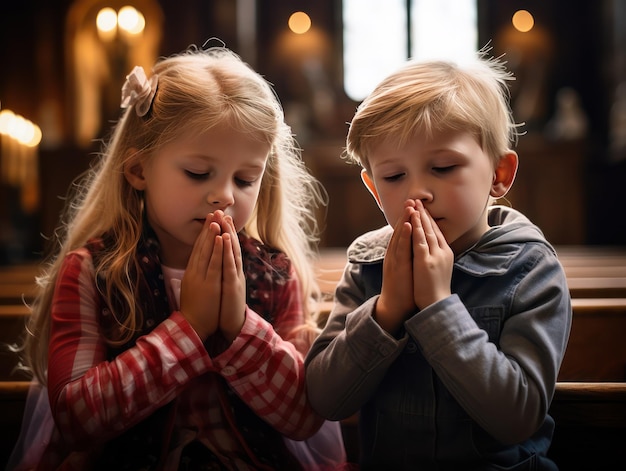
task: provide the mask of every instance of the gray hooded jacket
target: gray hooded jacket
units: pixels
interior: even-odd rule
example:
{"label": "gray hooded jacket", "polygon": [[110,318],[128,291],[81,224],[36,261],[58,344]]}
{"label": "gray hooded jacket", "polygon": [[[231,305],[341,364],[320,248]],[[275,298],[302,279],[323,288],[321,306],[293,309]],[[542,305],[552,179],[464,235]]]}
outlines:
{"label": "gray hooded jacket", "polygon": [[383,257],[393,230],[389,226],[367,233],[356,239],[348,249],[348,262],[335,294],[335,304],[325,328],[310,350],[306,360],[306,373],[309,398],[314,408],[327,419],[340,420],[359,412],[361,469],[447,469],[480,470],[513,469],[518,470],[557,469],[545,455],[550,445],[554,423],[548,411],[569,334],[572,316],[571,302],[565,275],[554,250],[537,227],[524,216],[511,208],[495,206],[489,209],[490,230],[470,249],[455,258],[452,280],[452,295],[416,313],[405,321],[402,332],[396,339],[380,328],[371,315],[381,289]]}

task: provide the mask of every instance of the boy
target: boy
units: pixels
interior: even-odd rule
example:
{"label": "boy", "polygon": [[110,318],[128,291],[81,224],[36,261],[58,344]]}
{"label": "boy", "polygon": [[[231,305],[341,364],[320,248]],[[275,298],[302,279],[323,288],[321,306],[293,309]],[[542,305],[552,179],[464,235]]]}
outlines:
{"label": "boy", "polygon": [[523,469],[552,470],[558,467],[546,456],[555,424],[547,413],[568,339],[572,313],[566,277],[553,249],[540,230],[517,210],[491,204],[506,195],[514,180],[519,159],[511,146],[517,135],[508,101],[507,80],[511,78],[502,63],[481,53],[474,64],[463,68],[443,61],[411,62],[381,82],[357,110],[347,136],[347,157],[362,166],[362,178],[384,214],[388,225],[358,237],[348,249],[348,262],[335,294],[335,304],[325,328],[306,357],[308,396],[314,408],[329,420],[341,420],[359,412],[360,469]]}

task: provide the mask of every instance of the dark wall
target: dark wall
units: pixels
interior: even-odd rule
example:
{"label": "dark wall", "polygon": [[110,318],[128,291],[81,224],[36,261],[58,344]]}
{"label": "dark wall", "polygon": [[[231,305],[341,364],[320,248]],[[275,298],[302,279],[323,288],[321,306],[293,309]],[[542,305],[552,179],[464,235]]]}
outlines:
{"label": "dark wall", "polygon": [[[626,229],[622,213],[625,200],[622,188],[626,182],[625,160],[611,160],[608,150],[608,118],[618,82],[626,79],[626,12],[620,2],[609,0],[573,4],[564,0],[547,2],[540,0],[479,0],[480,44],[491,42],[494,52],[507,52],[502,33],[516,9],[525,8],[534,13],[537,27],[547,32],[549,39],[539,49],[550,51],[544,84],[545,97],[538,113],[526,122],[527,135],[520,138],[520,152],[532,138],[533,158],[543,155],[535,146],[543,138],[543,128],[554,112],[555,95],[563,86],[576,89],[589,119],[590,131],[584,142],[582,181],[571,182],[571,188],[585,203],[580,209],[584,226],[582,242],[589,244],[626,244]],[[358,104],[348,99],[342,89],[341,40],[341,10],[339,0],[313,1],[257,0],[257,38],[252,63],[275,87],[288,112],[298,109],[308,110],[304,129],[296,129],[308,165],[329,189],[330,203],[324,224],[328,228],[323,240],[324,245],[344,245],[361,232],[384,223],[380,212],[358,179],[358,169],[347,167],[339,157],[343,147],[347,125]],[[67,0],[24,0],[3,5],[0,17],[0,105],[35,121],[43,103],[53,100],[62,105],[54,117],[64,131],[71,124],[68,83],[65,76],[66,51],[64,41],[65,17],[71,2]],[[42,175],[42,204],[38,213],[23,215],[15,205],[16,198],[10,188],[0,187],[0,223],[4,226],[19,225],[27,245],[24,253],[39,256],[43,242],[41,234],[50,235],[57,221],[66,189],[74,178],[88,167],[100,144],[96,141],[91,148],[77,148],[65,134],[52,148],[42,148],[40,152]],[[200,44],[212,37],[219,38],[239,53],[236,19],[236,2],[232,0],[160,0],[164,20],[160,54],[165,55],[181,51],[191,44]],[[297,9],[305,9],[312,18],[317,34],[316,53],[322,65],[324,85],[333,98],[333,111],[325,114],[311,113],[311,84],[298,66],[303,54],[290,57],[284,41],[287,19]],[[557,216],[561,208],[553,204],[549,191],[540,197]],[[6,241],[1,240],[0,263],[8,250]],[[525,79],[521,69],[521,78],[513,88],[513,98]],[[518,66],[516,54],[508,54],[512,66]],[[554,149],[554,143],[548,142],[544,149]]]}

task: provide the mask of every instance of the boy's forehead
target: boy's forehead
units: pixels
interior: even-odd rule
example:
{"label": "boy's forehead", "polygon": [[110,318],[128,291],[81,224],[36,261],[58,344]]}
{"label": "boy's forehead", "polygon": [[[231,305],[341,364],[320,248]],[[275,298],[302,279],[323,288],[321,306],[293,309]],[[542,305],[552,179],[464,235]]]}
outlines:
{"label": "boy's forehead", "polygon": [[398,158],[398,153],[406,142],[406,140],[396,135],[392,135],[370,142],[364,155],[366,156],[364,164],[366,168],[376,166],[383,165]]}

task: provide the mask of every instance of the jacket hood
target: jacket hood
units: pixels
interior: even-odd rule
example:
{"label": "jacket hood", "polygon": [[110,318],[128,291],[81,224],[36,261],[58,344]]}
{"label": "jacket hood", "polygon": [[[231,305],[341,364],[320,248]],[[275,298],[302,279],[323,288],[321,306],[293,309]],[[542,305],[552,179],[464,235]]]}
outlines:
{"label": "jacket hood", "polygon": [[458,256],[455,264],[459,269],[478,276],[502,274],[508,270],[512,262],[528,243],[533,243],[543,245],[550,251],[556,255],[556,251],[547,241],[542,231],[524,215],[515,209],[503,206],[493,206],[489,208],[488,219],[490,228],[476,244]]}

